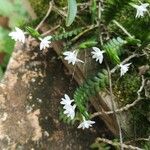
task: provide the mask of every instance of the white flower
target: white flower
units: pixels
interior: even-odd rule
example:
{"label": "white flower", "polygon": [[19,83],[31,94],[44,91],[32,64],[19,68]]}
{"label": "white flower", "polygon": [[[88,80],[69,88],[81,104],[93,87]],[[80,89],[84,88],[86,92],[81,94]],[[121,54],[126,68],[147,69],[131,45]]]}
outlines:
{"label": "white flower", "polygon": [[136,13],[136,18],[143,17],[144,16],[144,12],[147,12],[148,11],[147,8],[149,5],[148,3],[145,3],[140,5],[132,4],[131,4],[135,9],[136,7],[137,12]]}
{"label": "white flower", "polygon": [[93,47],[93,51],[91,53],[93,54],[92,58],[95,59],[97,60],[95,61],[99,61],[100,65],[103,61],[103,55],[104,51],[102,51],[98,48],[97,47]]}
{"label": "white flower", "polygon": [[60,103],[63,105],[71,105],[71,103],[75,100],[71,100],[69,96],[66,94],[63,96],[66,98],[61,98],[62,101]]}
{"label": "white flower", "polygon": [[78,127],[79,128],[85,129],[86,128],[92,127],[92,124],[96,123],[94,122],[96,121],[86,120],[85,119],[83,116],[83,122],[81,123],[80,124]]}
{"label": "white flower", "polygon": [[67,51],[62,54],[66,56],[65,57],[64,59],[68,61],[68,64],[72,63],[73,65],[77,62],[80,62],[85,63],[83,61],[77,58],[77,51],[72,51],[74,52],[68,51]]}
{"label": "white flower", "polygon": [[64,114],[68,115],[67,116],[67,117],[71,117],[69,118],[74,119],[75,115],[75,110],[76,106],[75,103],[72,107],[72,105],[65,105],[64,108],[65,109]]}
{"label": "white flower", "polygon": [[19,41],[23,43],[25,42],[25,36],[23,31],[17,27],[15,27],[15,30],[17,30],[10,33],[9,34],[10,37],[16,41]]}
{"label": "white flower", "polygon": [[49,47],[49,45],[51,42],[52,41],[48,41],[52,38],[52,36],[48,36],[44,38],[42,39],[43,38],[39,38],[41,42],[40,45],[40,50],[44,49]]}
{"label": "white flower", "polygon": [[129,64],[123,64],[125,65],[121,64],[119,66],[121,70],[120,69],[121,73],[120,71],[120,76],[122,76],[128,71],[129,67],[130,64],[131,66],[131,63],[127,63]]}

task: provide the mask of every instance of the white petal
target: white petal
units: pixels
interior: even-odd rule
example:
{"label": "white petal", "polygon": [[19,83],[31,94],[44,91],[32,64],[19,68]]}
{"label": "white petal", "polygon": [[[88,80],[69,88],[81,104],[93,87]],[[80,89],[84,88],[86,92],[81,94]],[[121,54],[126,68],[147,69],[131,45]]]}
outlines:
{"label": "white petal", "polygon": [[17,30],[10,33],[9,32],[9,36],[12,36],[10,37],[16,41],[19,41],[23,43],[25,42],[25,36],[23,31],[17,27],[15,27],[15,30]]}
{"label": "white petal", "polygon": [[92,49],[96,52],[102,51],[97,47],[92,47]]}
{"label": "white petal", "polygon": [[52,36],[47,36],[43,39],[48,41],[52,39]]}
{"label": "white petal", "polygon": [[68,64],[72,63],[72,65],[75,65],[76,62],[82,62],[83,64],[83,61],[77,58],[77,52],[76,51],[70,52],[72,51],[67,51],[62,54],[66,56],[63,58],[68,61]]}
{"label": "white petal", "polygon": [[136,7],[137,12],[136,13],[136,18],[143,17],[145,12],[147,12],[148,11],[147,7],[150,5],[147,3],[145,3],[140,5],[132,4],[131,4],[135,9]]}
{"label": "white petal", "polygon": [[70,101],[70,97],[66,94],[64,96],[67,101]]}
{"label": "white petal", "polygon": [[82,128],[83,125],[81,124],[83,123],[79,124],[80,125],[76,128]]}
{"label": "white petal", "polygon": [[40,38],[38,39],[41,41],[40,46],[40,50],[47,48],[51,45],[49,45],[51,42],[52,41],[48,41],[52,38],[51,36],[47,36],[47,37],[42,38],[44,39]]}
{"label": "white petal", "polygon": [[84,117],[83,119],[83,122],[79,124],[81,125],[78,126],[78,128],[82,128],[83,129],[91,127],[93,123],[94,125],[95,121],[87,120],[86,121]]}
{"label": "white petal", "polygon": [[95,50],[91,52],[93,56],[91,57],[94,59],[96,59],[96,61],[99,61],[100,65],[103,61],[103,55],[104,51],[102,51],[98,48],[97,47],[93,47],[93,50]]}
{"label": "white petal", "polygon": [[65,93],[64,98],[61,98],[61,102],[59,102],[63,105],[71,105],[71,104],[74,100],[73,99],[71,100],[69,96],[66,94]]}
{"label": "white petal", "polygon": [[120,65],[120,76],[122,76],[128,71],[129,67],[131,64],[132,63],[127,63],[129,64],[123,64],[125,65],[120,64],[119,67]]}

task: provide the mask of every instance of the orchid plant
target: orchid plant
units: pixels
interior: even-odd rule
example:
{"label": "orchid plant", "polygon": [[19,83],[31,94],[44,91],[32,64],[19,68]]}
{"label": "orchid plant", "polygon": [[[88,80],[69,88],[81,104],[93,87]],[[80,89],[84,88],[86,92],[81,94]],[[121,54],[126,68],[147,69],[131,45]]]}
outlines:
{"label": "orchid plant", "polygon": [[[120,49],[122,47],[118,44],[122,43],[118,39],[118,41],[111,40],[110,43],[107,43],[103,45],[101,44],[97,44],[88,48],[90,49],[91,53],[91,58],[94,59],[99,66],[103,65],[104,60],[109,58],[110,59],[108,60],[113,61],[114,68],[116,65],[119,70],[120,68],[120,79],[121,77],[126,75],[126,74],[130,69],[132,62],[128,63],[122,63],[120,60],[119,54],[117,53],[116,49]],[[30,34],[31,36],[39,41],[39,50],[43,50],[49,48],[53,40],[54,36],[49,36],[43,37],[39,34],[37,32],[36,36],[32,36],[33,35],[30,31],[26,33],[17,27],[15,29],[16,31],[11,32],[9,35],[13,40],[25,43],[27,34]],[[79,104],[77,104],[76,100],[72,99],[66,94],[65,93],[64,98],[61,98],[61,100],[60,104],[63,105],[63,112],[69,119],[73,120],[77,118],[76,114],[79,108]],[[67,49],[66,51],[62,52],[62,56],[65,61],[70,65],[74,66],[79,64],[83,65],[84,61],[78,58],[78,54],[80,53],[80,49],[78,46],[77,50],[73,49],[74,50]],[[130,7],[133,7],[136,11],[136,16],[133,11],[133,13],[134,14],[136,19],[143,17],[149,14],[148,10],[149,6],[149,3],[145,3],[137,4],[130,3]],[[90,119],[91,118],[84,115],[84,112],[80,112],[80,122],[81,122],[78,127],[83,129],[91,127],[94,123],[95,125],[95,121],[91,121]],[[137,45],[137,40],[133,35],[132,37],[124,27],[117,23],[117,25],[121,30],[122,32],[128,36],[129,37],[125,39],[126,43],[129,42],[134,41]],[[102,10],[105,12],[105,9]],[[69,23],[68,24],[72,23],[72,21]]]}

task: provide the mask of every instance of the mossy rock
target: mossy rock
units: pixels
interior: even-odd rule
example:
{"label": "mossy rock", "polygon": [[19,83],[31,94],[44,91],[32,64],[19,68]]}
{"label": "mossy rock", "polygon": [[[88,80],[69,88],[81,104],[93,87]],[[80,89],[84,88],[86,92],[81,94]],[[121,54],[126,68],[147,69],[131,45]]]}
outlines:
{"label": "mossy rock", "polygon": [[137,96],[137,92],[140,86],[141,82],[140,76],[137,75],[137,73],[132,73],[134,74],[127,74],[119,80],[116,82],[115,87],[114,87],[117,98],[119,100],[118,103],[122,106],[126,105],[127,104],[131,103],[135,100]]}

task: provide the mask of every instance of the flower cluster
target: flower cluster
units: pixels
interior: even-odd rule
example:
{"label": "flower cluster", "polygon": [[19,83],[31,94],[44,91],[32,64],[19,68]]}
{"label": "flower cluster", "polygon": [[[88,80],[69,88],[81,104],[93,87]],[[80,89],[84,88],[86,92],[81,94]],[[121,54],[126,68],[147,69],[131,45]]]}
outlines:
{"label": "flower cluster", "polygon": [[[18,41],[24,43],[25,43],[25,34],[22,30],[17,27],[15,27],[15,30],[17,30],[10,33],[9,34],[9,35],[13,40]],[[49,47],[50,42],[51,43],[50,39],[51,41],[52,36],[46,36],[48,37],[40,38],[38,39],[41,41],[40,44],[40,50],[42,50]]]}
{"label": "flower cluster", "polygon": [[[65,106],[63,106],[64,112],[64,114],[71,118],[71,120],[73,120],[75,116],[75,111],[76,105],[71,103],[75,102],[74,101],[74,99],[70,99],[70,97],[66,94],[65,93],[64,98],[61,98],[61,102],[60,103]],[[85,117],[83,117],[83,122],[81,122],[79,126],[78,127],[78,128],[82,128],[83,129],[91,127],[93,123],[94,125],[95,121],[87,120],[86,121]]]}
{"label": "flower cluster", "polygon": [[93,54],[92,58],[95,59],[97,60],[95,61],[99,61],[100,65],[103,61],[103,53],[106,51],[101,51],[99,48],[95,47],[93,47],[93,51],[91,53]]}
{"label": "flower cluster", "polygon": [[67,51],[62,54],[66,56],[65,57],[64,59],[68,61],[68,64],[72,63],[73,66],[76,62],[80,62],[85,63],[83,61],[77,58],[77,51],[72,51],[74,52],[68,51]]}
{"label": "flower cluster", "polygon": [[[63,105],[64,113],[64,114],[72,120],[75,118],[75,114],[76,104],[74,103],[74,99],[70,99],[70,97],[66,94],[65,93],[64,98],[61,98],[61,102],[59,102]],[[78,53],[79,52],[75,50],[73,51],[66,51],[63,53],[64,57],[64,60],[68,61],[68,64],[70,64],[74,65],[79,62],[81,63],[85,63],[83,61],[77,58]],[[15,27],[15,31],[12,31],[9,35],[13,40],[25,43],[26,38],[25,36],[25,32],[20,29],[17,27]],[[142,3],[139,5],[138,5],[131,3],[131,6],[135,8],[136,10],[136,16],[134,17],[138,18],[143,17],[148,10],[147,7],[150,5],[147,3]],[[92,51],[91,54],[93,59],[100,64],[104,63],[103,62],[105,50],[101,50],[97,47],[92,47]],[[50,47],[52,36],[47,36],[43,38],[42,37],[38,37],[38,39],[40,42],[40,50],[43,50]],[[83,129],[91,127],[95,122],[96,121],[86,120],[84,116],[82,116],[83,120],[78,127]],[[128,63],[126,64],[121,63],[117,65],[120,69],[120,74],[121,78],[129,69],[129,65],[130,67],[131,63]]]}
{"label": "flower cluster", "polygon": [[83,123],[82,121],[78,127],[79,128],[85,129],[86,128],[92,127],[92,126],[95,122],[96,121],[86,120],[85,119],[84,115],[83,118]]}
{"label": "flower cluster", "polygon": [[74,105],[76,104],[72,105],[72,102],[74,102],[73,98],[72,101],[69,96],[66,94],[65,93],[64,98],[61,98],[62,101],[60,103],[65,106],[63,106],[64,112],[65,115],[66,113],[67,117],[69,117],[73,120],[75,116],[75,111],[76,105]]}
{"label": "flower cluster", "polygon": [[[68,64],[72,63],[73,66],[76,62],[80,62],[84,63],[82,60],[78,59],[77,58],[77,53],[76,51],[70,52],[72,51],[67,51],[62,54],[66,56],[65,57],[64,59],[68,61]],[[92,49],[94,50],[90,53],[93,55],[92,58],[99,62],[101,64],[103,61],[103,57],[104,59],[103,53],[105,53],[105,51],[101,51],[98,47],[93,47]],[[117,65],[120,67],[120,76],[122,76],[128,71],[129,67],[131,64],[132,63],[127,63],[129,64],[121,64]]]}

